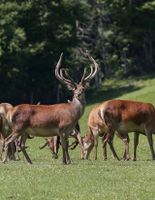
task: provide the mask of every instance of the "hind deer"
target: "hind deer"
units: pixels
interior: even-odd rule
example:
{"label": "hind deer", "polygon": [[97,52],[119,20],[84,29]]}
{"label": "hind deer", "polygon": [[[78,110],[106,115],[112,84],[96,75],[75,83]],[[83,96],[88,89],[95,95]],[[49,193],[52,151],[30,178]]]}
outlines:
{"label": "hind deer", "polygon": [[[105,123],[107,127],[107,140],[111,140],[114,133],[114,131],[116,131],[120,133],[124,136],[128,135],[129,132],[135,132],[134,149],[134,160],[136,160],[136,150],[138,143],[138,139],[139,133],[141,133],[147,136],[148,141],[149,145],[151,151],[152,159],[155,160],[155,155],[153,145],[153,141],[152,134],[155,133],[155,109],[153,105],[149,103],[137,102],[138,101],[120,100],[109,100],[100,107],[99,113],[102,119]],[[129,156],[129,149],[127,145],[126,150],[126,156]]]}
{"label": "hind deer", "polygon": [[[0,103],[0,142],[2,157],[3,155],[3,147],[5,138],[8,137],[11,132],[11,129],[10,128],[6,117],[9,110],[12,110],[13,106],[11,104],[7,103]],[[9,148],[8,154],[7,157],[8,160],[18,160],[19,158],[16,142],[17,141],[10,143]]]}
{"label": "hind deer", "polygon": [[[101,118],[99,114],[99,110],[103,108],[103,107],[106,102],[102,103],[104,104],[95,105],[89,114],[88,119],[88,125],[87,134],[81,139],[83,140],[84,156],[85,159],[88,159],[90,153],[94,146],[94,160],[98,159],[97,158],[97,156],[98,140],[99,136],[102,137],[102,145],[103,151],[102,156],[103,160],[106,160],[107,158],[106,144],[107,130],[108,128],[105,123]],[[113,145],[113,136],[115,135],[111,135],[111,140],[108,140],[108,143],[112,152],[113,157],[119,160],[119,158],[117,155]],[[118,133],[117,132],[118,137],[124,142],[125,146],[126,147],[127,147],[127,143],[129,143],[129,139],[128,135],[122,135]],[[126,157],[126,153],[124,153],[124,159],[128,161],[129,157]],[[125,150],[126,152],[126,149]]]}
{"label": "hind deer", "polygon": [[[56,159],[58,158],[58,151],[61,144],[60,139],[60,137],[58,136],[52,136],[54,137],[46,138],[45,139],[45,143],[41,146],[38,148],[42,149],[46,147],[47,145],[49,149],[52,154],[53,158]],[[78,137],[77,139],[77,134],[76,130],[77,131],[81,134],[80,129],[79,122],[75,127],[75,128],[72,132],[70,136],[71,137],[75,139],[73,143],[72,141],[71,145],[70,143],[68,147],[72,150],[72,149],[76,148],[76,147],[79,143],[80,142]],[[83,156],[81,151],[81,157],[83,160]]]}
{"label": "hind deer", "polygon": [[[73,97],[71,102],[67,103],[63,103],[51,105],[39,105],[23,104],[16,106],[8,113],[7,117],[11,127],[12,132],[5,140],[4,150],[5,152],[3,159],[3,163],[7,162],[6,161],[8,149],[8,145],[13,141],[20,136],[27,137],[26,132],[27,131],[33,136],[43,137],[60,136],[61,143],[62,147],[63,157],[63,164],[70,164],[71,160],[68,151],[68,138],[80,118],[83,114],[85,107],[85,94],[86,84],[95,77],[98,71],[98,65],[94,59],[87,53],[86,54],[92,63],[90,72],[88,75],[85,67],[84,72],[80,82],[76,83],[67,73],[60,68],[63,54],[61,54],[58,62],[55,69],[55,76],[61,83],[66,85],[73,93]],[[22,150],[28,162],[32,163],[24,147]],[[82,147],[82,143],[81,139],[80,134],[77,135]]]}

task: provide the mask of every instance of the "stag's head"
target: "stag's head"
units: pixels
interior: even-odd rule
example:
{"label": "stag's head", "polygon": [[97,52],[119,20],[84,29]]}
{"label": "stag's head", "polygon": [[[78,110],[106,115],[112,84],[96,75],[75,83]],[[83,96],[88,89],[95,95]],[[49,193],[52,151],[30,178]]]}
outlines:
{"label": "stag's head", "polygon": [[84,72],[82,77],[79,83],[76,83],[69,75],[64,69],[60,69],[63,53],[61,53],[60,57],[55,69],[55,75],[58,80],[62,83],[67,85],[68,89],[73,91],[74,96],[73,98],[81,99],[84,94],[84,92],[87,86],[87,83],[94,78],[98,71],[98,65],[94,59],[87,53],[85,54],[92,63],[93,65],[90,66],[90,72],[88,75],[86,68],[84,68]]}

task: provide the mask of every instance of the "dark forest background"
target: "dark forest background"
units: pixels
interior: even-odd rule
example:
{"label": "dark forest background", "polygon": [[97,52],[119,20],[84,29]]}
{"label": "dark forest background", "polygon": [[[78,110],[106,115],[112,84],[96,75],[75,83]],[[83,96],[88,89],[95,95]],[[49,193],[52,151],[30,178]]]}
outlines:
{"label": "dark forest background", "polygon": [[25,103],[35,103],[40,102],[43,104],[47,104],[65,100],[68,93],[66,89],[61,87],[55,77],[54,72],[55,66],[62,51],[64,54],[62,66],[69,68],[70,74],[78,81],[82,75],[84,66],[89,66],[90,64],[81,54],[79,48],[87,49],[100,65],[100,71],[98,77],[92,84],[93,87],[100,87],[101,82],[109,78],[115,78],[119,79],[126,78],[130,76],[141,76],[147,74],[154,74],[155,70],[155,1],[135,0],[55,0],[1,0],[0,3],[0,95],[0,102],[9,102],[14,104]]}

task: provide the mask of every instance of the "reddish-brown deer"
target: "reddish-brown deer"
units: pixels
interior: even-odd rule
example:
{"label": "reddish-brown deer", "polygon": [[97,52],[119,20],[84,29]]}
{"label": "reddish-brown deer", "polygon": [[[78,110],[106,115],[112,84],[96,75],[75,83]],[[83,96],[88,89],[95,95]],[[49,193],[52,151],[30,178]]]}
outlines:
{"label": "reddish-brown deer", "polygon": [[[106,144],[107,130],[108,128],[105,123],[101,118],[99,114],[99,110],[103,108],[106,101],[105,103],[97,105],[94,107],[93,108],[89,114],[88,119],[88,127],[87,134],[81,139],[83,139],[84,153],[84,158],[87,159],[88,159],[90,153],[94,146],[94,157],[95,161],[97,159],[97,155],[98,141],[99,136],[102,137],[102,143],[103,151],[102,156],[103,160],[106,160],[107,158]],[[113,145],[113,136],[115,135],[111,135],[111,140],[108,140],[109,145],[112,152],[113,157],[119,160],[119,158],[117,155]],[[130,141],[129,140],[128,135],[125,135],[117,134],[122,140],[125,144],[126,147],[126,143]],[[129,159],[125,157],[127,155],[124,155],[124,159]]]}
{"label": "reddish-brown deer", "polygon": [[[9,103],[0,103],[0,140],[1,152],[3,156],[3,147],[5,139],[11,132],[11,130],[7,120],[7,117],[6,117],[9,110],[12,110],[13,106]],[[9,160],[18,160],[19,158],[17,149],[16,142],[12,142],[11,144],[10,142],[7,158]]]}
{"label": "reddish-brown deer", "polygon": [[[101,107],[99,112],[101,117],[107,126],[108,127],[107,132],[107,138],[111,140],[111,137],[113,134],[115,130],[125,136],[126,135],[130,132],[135,132],[135,135],[141,133],[147,136],[148,141],[150,148],[153,161],[155,159],[155,155],[154,151],[153,144],[152,134],[155,133],[155,122],[154,124],[155,118],[155,109],[153,105],[149,103],[137,102],[138,101],[120,100],[110,100],[105,103],[103,103],[103,107]],[[126,151],[127,156],[129,156],[129,149],[127,146]],[[134,151],[134,160],[136,160],[136,155],[135,153],[136,149]],[[134,149],[137,145],[135,142]]]}
{"label": "reddish-brown deer", "polygon": [[[62,57],[62,53],[55,69],[55,74],[58,79],[61,83],[66,84],[69,89],[73,91],[73,100],[69,103],[65,103],[50,105],[40,105],[22,104],[15,107],[8,114],[8,119],[12,128],[12,132],[9,137],[5,139],[5,147],[4,145],[5,154],[3,158],[3,162],[6,162],[6,159],[8,148],[9,143],[13,141],[18,137],[22,135],[22,136],[27,138],[26,131],[33,136],[43,137],[60,136],[63,154],[63,164],[70,164],[70,157],[68,151],[68,138],[78,121],[83,114],[85,106],[85,95],[86,83],[90,81],[90,80],[94,78],[98,70],[98,65],[94,59],[87,53],[88,58],[93,64],[91,67],[91,71],[89,75],[86,75],[86,67],[84,73],[81,80],[78,84],[71,79],[67,73],[63,74],[64,71],[60,68]],[[26,157],[28,162],[32,163],[25,149],[23,149],[23,152]],[[80,141],[80,133],[78,136]],[[82,141],[81,144],[82,146]]]}

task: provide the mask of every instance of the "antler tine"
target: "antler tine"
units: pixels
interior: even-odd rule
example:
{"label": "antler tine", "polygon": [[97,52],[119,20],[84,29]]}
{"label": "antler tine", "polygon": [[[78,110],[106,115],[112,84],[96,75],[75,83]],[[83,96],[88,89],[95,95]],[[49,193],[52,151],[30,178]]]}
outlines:
{"label": "antler tine", "polygon": [[63,80],[59,73],[60,69],[61,62],[63,54],[62,52],[59,59],[59,60],[55,68],[55,75],[58,80],[63,83],[65,82]]}
{"label": "antler tine", "polygon": [[74,83],[73,79],[69,76],[67,77],[70,79],[68,79],[63,76],[63,72],[64,70],[66,76],[66,70],[64,69],[60,69],[60,75],[61,77],[66,83],[74,85]]}
{"label": "antler tine", "polygon": [[77,84],[72,78],[66,70],[64,70],[66,77],[70,78],[69,79],[72,83],[72,84],[76,86]]}
{"label": "antler tine", "polygon": [[95,70],[94,68],[94,72],[93,70],[93,66],[90,66],[91,71],[90,72],[88,76],[86,76],[86,68],[84,69],[84,73],[81,80],[81,84],[84,82],[88,81],[92,79],[93,79],[96,74],[98,70],[98,65],[95,60],[91,57],[88,51],[89,50],[85,50],[85,52],[80,48],[79,47],[80,52],[85,56],[88,57],[91,62],[93,62]]}
{"label": "antler tine", "polygon": [[[92,70],[91,71],[89,75],[84,79],[84,81],[87,81],[93,79],[98,71],[99,67],[95,60],[93,59],[93,57],[90,56],[90,54],[87,52],[87,55],[90,61],[92,61],[94,65],[94,67],[95,69],[94,69],[94,72],[92,72]],[[92,69],[93,69],[93,68]]]}
{"label": "antler tine", "polygon": [[55,75],[56,77],[61,83],[66,84],[71,84],[69,85],[73,84],[72,81],[64,77],[63,74],[62,69],[60,69],[61,62],[63,54],[64,53],[61,53],[60,57],[55,69]]}
{"label": "antler tine", "polygon": [[[85,57],[87,56],[86,53],[86,51],[84,49],[80,48],[78,48],[80,53]],[[80,82],[81,84],[84,80],[86,75],[87,70],[88,69],[84,68],[83,76],[82,77]]]}
{"label": "antler tine", "polygon": [[82,77],[80,83],[83,83],[84,80],[86,75],[87,70],[88,69],[84,68],[83,76]]}
{"label": "antler tine", "polygon": [[88,77],[91,77],[93,73],[93,66],[90,66],[90,74],[83,79],[86,80],[90,78]]}

